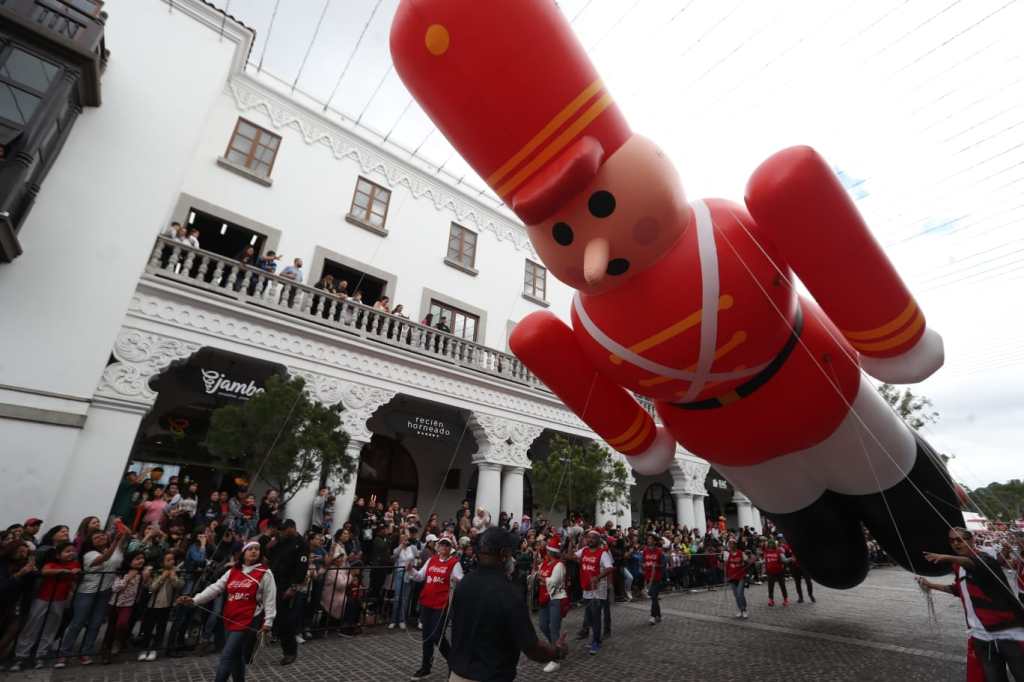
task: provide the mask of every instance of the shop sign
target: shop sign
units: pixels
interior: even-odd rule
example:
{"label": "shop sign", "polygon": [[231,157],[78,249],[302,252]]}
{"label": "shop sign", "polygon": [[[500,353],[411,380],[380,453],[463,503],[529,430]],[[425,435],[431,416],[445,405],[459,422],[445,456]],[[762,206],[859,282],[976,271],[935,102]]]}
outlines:
{"label": "shop sign", "polygon": [[255,381],[251,379],[247,382],[236,380],[219,371],[200,368],[203,380],[205,394],[210,395],[216,395],[241,400],[247,400],[257,394],[266,391],[263,387],[257,385]]}
{"label": "shop sign", "polygon": [[407,420],[407,428],[415,434],[421,437],[433,439],[444,439],[452,436],[451,428],[444,421],[434,418],[422,417],[412,417]]}

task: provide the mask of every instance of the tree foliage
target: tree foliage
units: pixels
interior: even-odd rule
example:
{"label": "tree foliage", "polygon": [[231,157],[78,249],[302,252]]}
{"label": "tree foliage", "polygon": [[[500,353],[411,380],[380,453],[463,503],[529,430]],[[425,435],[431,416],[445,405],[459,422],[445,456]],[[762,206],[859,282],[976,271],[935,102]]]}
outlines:
{"label": "tree foliage", "polygon": [[982,515],[994,520],[1012,521],[1024,517],[1024,481],[1017,479],[1013,479],[1005,483],[993,483],[968,493]]}
{"label": "tree foliage", "polygon": [[878,387],[878,391],[886,401],[903,419],[913,430],[918,430],[927,425],[937,423],[940,414],[933,409],[932,401],[926,397],[914,394],[910,388],[899,389],[891,384],[885,383]]}
{"label": "tree foliage", "polygon": [[355,471],[356,463],[346,452],[349,437],[341,427],[342,405],[326,406],[310,398],[303,379],[298,377],[288,380],[272,376],[265,385],[265,391],[242,403],[223,406],[212,413],[207,445],[209,451],[225,460],[232,460],[255,477],[280,490],[283,500],[287,502],[297,491],[320,477],[322,472],[332,479],[348,482]]}
{"label": "tree foliage", "polygon": [[546,460],[533,462],[532,477],[535,502],[543,509],[556,508],[568,511],[583,510],[586,515],[592,514],[598,503],[609,504],[620,502],[628,503],[628,472],[624,462],[613,458],[610,452],[597,442],[572,439],[556,434],[551,437],[549,455]]}

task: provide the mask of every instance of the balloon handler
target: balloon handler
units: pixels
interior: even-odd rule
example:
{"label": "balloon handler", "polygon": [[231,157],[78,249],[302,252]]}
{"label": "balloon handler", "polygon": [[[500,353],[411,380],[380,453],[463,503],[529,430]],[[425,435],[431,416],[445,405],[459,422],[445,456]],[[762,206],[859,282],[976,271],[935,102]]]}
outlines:
{"label": "balloon handler", "polygon": [[[493,3],[470,0],[401,0],[389,39],[395,67],[411,93],[462,156],[524,223],[539,258],[555,277],[575,289],[570,326],[548,311],[535,312],[516,324],[510,348],[569,408],[642,474],[659,474],[672,464],[677,444],[708,461],[778,524],[810,576],[827,587],[849,588],[863,580],[869,567],[862,522],[896,562],[920,574],[935,575],[949,570],[923,561],[923,552],[943,549],[948,528],[963,523],[950,478],[931,447],[893,413],[861,371],[889,383],[914,383],[931,375],[943,364],[943,342],[872,235],[828,163],[810,147],[790,147],[770,157],[750,176],[743,205],[720,199],[688,200],[674,166],[652,141],[633,133],[556,4],[548,0]],[[651,398],[664,426],[657,426],[632,394]],[[814,300],[797,294],[798,277]]]}

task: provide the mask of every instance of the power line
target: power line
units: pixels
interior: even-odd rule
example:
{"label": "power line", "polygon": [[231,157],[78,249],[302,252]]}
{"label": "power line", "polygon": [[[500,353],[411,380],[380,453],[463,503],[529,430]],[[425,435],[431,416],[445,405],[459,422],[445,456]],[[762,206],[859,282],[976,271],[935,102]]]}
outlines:
{"label": "power line", "polygon": [[358,125],[368,109],[394,68],[390,63],[388,68],[373,91],[369,99],[364,106],[355,122]]}
{"label": "power line", "polygon": [[280,4],[280,0],[276,0],[272,13],[260,57],[257,67],[257,73],[261,72],[264,61],[264,58],[269,44],[278,10]]}
{"label": "power line", "polygon": [[291,89],[292,94],[294,94],[295,89],[303,71],[319,33],[331,0],[325,0],[324,5],[313,35],[311,39],[299,68]]}
{"label": "power line", "polygon": [[587,0],[581,9],[572,17],[570,21],[570,25],[576,22],[577,19],[586,11],[588,7],[592,4],[593,0]]}
{"label": "power line", "polygon": [[364,24],[358,37],[353,49],[349,55],[341,73],[328,99],[324,104],[323,110],[326,111],[337,92],[343,80],[349,69],[367,31],[377,11],[381,5],[382,0],[377,0],[368,18]]}
{"label": "power line", "polygon": [[382,142],[386,142],[390,137],[398,126],[401,121],[412,106],[414,100],[411,96],[402,111],[394,123],[383,138]]}
{"label": "power line", "polygon": [[629,7],[601,36],[590,48],[587,53],[594,54],[602,42],[634,11],[641,0],[635,0],[632,6]]}

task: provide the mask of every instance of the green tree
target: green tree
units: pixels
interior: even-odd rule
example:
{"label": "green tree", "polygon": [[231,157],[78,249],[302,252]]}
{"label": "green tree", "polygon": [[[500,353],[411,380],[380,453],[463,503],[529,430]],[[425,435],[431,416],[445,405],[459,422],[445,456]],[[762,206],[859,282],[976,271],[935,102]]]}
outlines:
{"label": "green tree", "polygon": [[1010,521],[1024,517],[1024,481],[1017,479],[1013,479],[1005,483],[994,482],[984,487],[968,492],[972,500],[982,514],[992,519]]}
{"label": "green tree", "polygon": [[910,388],[899,389],[889,383],[884,383],[877,387],[879,392],[886,401],[903,419],[913,430],[918,430],[927,425],[937,423],[940,414],[933,409],[932,401],[926,397],[914,394]]}
{"label": "green tree", "polygon": [[332,479],[350,481],[357,463],[346,452],[349,437],[341,427],[342,405],[326,406],[310,398],[303,379],[298,377],[288,380],[273,376],[266,382],[265,391],[242,403],[223,406],[212,413],[206,444],[211,453],[244,469],[269,485],[279,489],[285,502],[291,499],[297,491],[325,474]]}
{"label": "green tree", "polygon": [[555,508],[568,510],[583,510],[591,515],[598,502],[609,504],[620,502],[628,504],[628,472],[624,463],[614,458],[606,448],[596,442],[569,438],[556,434],[551,437],[549,455],[546,460],[534,462],[531,477],[536,502],[542,509]]}

